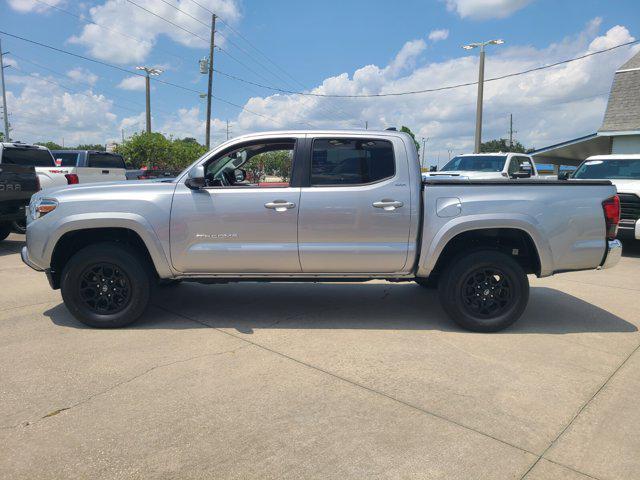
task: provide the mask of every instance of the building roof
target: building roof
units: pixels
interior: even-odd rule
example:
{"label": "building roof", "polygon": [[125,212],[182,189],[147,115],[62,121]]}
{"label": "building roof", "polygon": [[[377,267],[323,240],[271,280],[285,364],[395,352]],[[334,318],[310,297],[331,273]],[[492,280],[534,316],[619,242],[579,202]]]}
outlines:
{"label": "building roof", "polygon": [[599,132],[633,132],[640,131],[640,51],[618,69],[615,74],[603,122]]}
{"label": "building roof", "polygon": [[600,136],[595,133],[539,149],[531,153],[536,163],[547,163],[557,165],[578,165],[586,158],[593,155],[602,154],[608,154],[610,151],[610,138],[605,136]]}

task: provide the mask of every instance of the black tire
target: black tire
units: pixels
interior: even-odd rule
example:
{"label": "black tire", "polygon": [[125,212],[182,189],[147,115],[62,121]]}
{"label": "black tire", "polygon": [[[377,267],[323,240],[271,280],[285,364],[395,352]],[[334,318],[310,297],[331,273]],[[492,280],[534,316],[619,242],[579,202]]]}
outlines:
{"label": "black tire", "polygon": [[4,240],[8,237],[11,232],[11,224],[9,223],[4,223],[0,224],[0,241]]}
{"label": "black tire", "polygon": [[496,332],[513,324],[522,314],[527,306],[529,295],[529,284],[526,274],[520,265],[508,255],[496,251],[484,250],[458,256],[449,264],[439,282],[439,296],[442,307],[453,320],[465,329],[478,332]]}
{"label": "black tire", "polygon": [[420,277],[416,277],[414,280],[417,284],[424,288],[429,289],[437,289],[438,287],[438,282],[436,278],[432,277],[424,278]]}
{"label": "black tire", "polygon": [[13,221],[11,226],[14,233],[22,234],[26,234],[26,219],[22,219],[22,220]]}
{"label": "black tire", "polygon": [[75,253],[64,267],[61,279],[61,291],[64,302],[71,314],[81,322],[89,326],[99,328],[118,328],[131,324],[143,314],[149,303],[150,291],[154,283],[150,267],[142,256],[133,249],[114,242],[106,242],[88,246]]}

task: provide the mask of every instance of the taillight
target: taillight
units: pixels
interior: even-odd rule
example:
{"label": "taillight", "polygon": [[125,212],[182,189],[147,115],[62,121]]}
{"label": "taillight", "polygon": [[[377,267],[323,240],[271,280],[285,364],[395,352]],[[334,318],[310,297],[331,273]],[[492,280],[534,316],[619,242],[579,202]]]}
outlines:
{"label": "taillight", "polygon": [[79,179],[77,174],[65,174],[65,176],[69,185],[76,184],[80,183],[79,182]]}
{"label": "taillight", "polygon": [[618,224],[620,220],[620,201],[618,195],[615,195],[603,201],[602,205],[605,218],[607,239],[614,240],[617,234]]}

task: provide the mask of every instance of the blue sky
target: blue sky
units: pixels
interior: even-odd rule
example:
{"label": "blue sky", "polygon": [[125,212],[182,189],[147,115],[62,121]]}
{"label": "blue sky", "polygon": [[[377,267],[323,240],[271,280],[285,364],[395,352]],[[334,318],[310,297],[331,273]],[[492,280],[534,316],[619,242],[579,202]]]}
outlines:
{"label": "blue sky", "polygon": [[[640,16],[637,1],[464,0],[402,1],[345,1],[301,2],[297,1],[197,0],[215,11],[271,60],[267,60],[226,25],[219,25],[221,52],[216,52],[215,68],[252,81],[288,89],[313,89],[326,93],[366,93],[412,90],[476,80],[477,73],[476,54],[463,51],[459,46],[474,41],[503,37],[507,44],[488,50],[487,76],[515,72],[636,39]],[[124,81],[128,74],[2,36],[3,47],[13,67],[6,70],[14,137],[26,141],[106,142],[142,129],[144,92],[136,79]],[[131,69],[140,64],[164,67],[163,79],[204,93],[207,77],[199,74],[197,60],[207,54],[205,42],[166,23],[124,0],[76,1],[55,0],[0,0],[0,30]],[[230,120],[232,135],[258,130],[292,127],[338,127],[363,126],[366,120],[372,129],[404,124],[428,139],[428,157],[442,157],[468,149],[472,145],[475,87],[466,87],[458,91],[381,100],[377,99],[323,100],[282,95],[216,75],[213,94],[263,116],[255,115],[219,101],[214,101],[214,140],[222,139],[224,121]],[[518,138],[528,146],[540,146],[595,131],[600,124],[612,75],[618,66],[637,51],[637,45],[554,69],[487,86],[485,139],[506,135],[509,112],[514,114]],[[203,137],[204,103],[197,94],[155,83],[152,92],[153,128],[178,136]],[[206,27],[165,4],[171,3],[207,23],[209,14],[190,0],[134,0],[141,5],[206,38]],[[49,4],[110,27],[111,31],[88,25],[43,3]],[[224,52],[243,62],[242,66]],[[292,76],[285,75],[271,61]]]}

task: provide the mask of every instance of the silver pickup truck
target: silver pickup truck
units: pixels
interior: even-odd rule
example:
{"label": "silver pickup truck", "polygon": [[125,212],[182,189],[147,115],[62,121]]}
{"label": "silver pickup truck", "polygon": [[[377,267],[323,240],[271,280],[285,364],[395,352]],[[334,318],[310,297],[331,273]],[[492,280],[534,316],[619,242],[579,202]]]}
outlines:
{"label": "silver pickup truck", "polygon": [[529,287],[527,273],[543,277],[567,271],[610,267],[618,262],[622,246],[615,238],[620,211],[616,190],[609,181],[567,181],[432,179],[423,182],[414,142],[408,135],[394,131],[283,131],[248,135],[230,140],[206,154],[173,180],[79,185],[42,191],[32,197],[23,261],[36,270],[45,271],[53,289],[60,288],[67,308],[80,321],[93,327],[120,327],[135,321],[146,309],[153,287],[182,280],[216,283],[244,281],[360,281],[378,279],[437,287],[443,308],[460,326],[477,331],[498,331],[519,319],[528,302]]}

